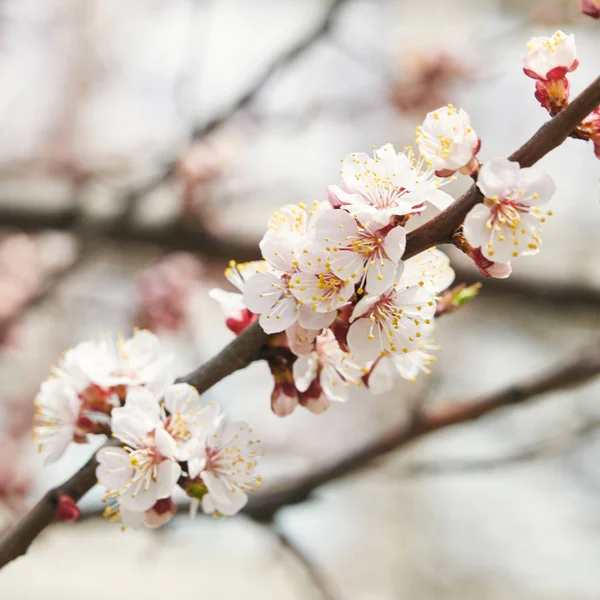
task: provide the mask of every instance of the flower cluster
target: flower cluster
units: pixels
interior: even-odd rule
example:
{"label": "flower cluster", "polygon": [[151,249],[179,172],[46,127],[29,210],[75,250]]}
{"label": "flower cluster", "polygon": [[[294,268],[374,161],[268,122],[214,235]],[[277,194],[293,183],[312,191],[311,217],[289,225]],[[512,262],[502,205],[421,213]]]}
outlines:
{"label": "flower cluster", "polygon": [[[390,143],[374,151],[374,156],[353,152],[342,161],[341,182],[328,188],[327,201],[284,206],[272,216],[260,246],[264,260],[240,265],[232,263],[225,274],[241,293],[237,294],[216,290],[210,292],[224,310],[227,325],[237,334],[258,317],[259,325],[272,336],[267,357],[275,382],[271,402],[274,412],[282,417],[291,413],[298,404],[317,414],[327,409],[332,401],[345,402],[352,387],[371,386],[371,372],[376,364],[390,362],[401,376],[412,379],[416,370],[403,365],[420,365],[423,349],[430,349],[437,294],[448,287],[455,278],[447,257],[435,248],[403,261],[408,220],[427,211],[432,215],[447,207],[453,200],[440,189],[447,179],[440,179],[434,171],[455,172],[472,163],[480,143],[471,128],[466,113],[447,107],[437,110],[441,123],[430,126],[433,114],[420,130],[421,154],[418,160],[411,149],[398,153]],[[451,132],[454,126],[460,127],[460,135],[453,135],[448,154],[433,145],[433,130],[443,144],[442,132]]]}
{"label": "flower cluster", "polygon": [[247,501],[246,491],[260,486],[260,478],[254,474],[257,456],[258,440],[252,439],[252,430],[244,423],[228,423],[215,405],[204,406],[196,389],[185,383],[173,384],[170,376],[171,358],[162,352],[158,338],[148,331],[135,331],[132,338],[115,342],[110,338],[82,343],[67,352],[53,371],[53,376],[43,383],[36,399],[35,437],[47,463],[56,461],[65,451],[70,442],[85,443],[91,434],[107,434],[119,441],[122,446],[104,446],[97,454],[99,483],[106,487],[106,516],[134,529],[143,524],[153,527],[166,523],[176,511],[172,496],[178,484],[191,497],[194,514],[200,504],[205,513],[231,515],[239,511]]}

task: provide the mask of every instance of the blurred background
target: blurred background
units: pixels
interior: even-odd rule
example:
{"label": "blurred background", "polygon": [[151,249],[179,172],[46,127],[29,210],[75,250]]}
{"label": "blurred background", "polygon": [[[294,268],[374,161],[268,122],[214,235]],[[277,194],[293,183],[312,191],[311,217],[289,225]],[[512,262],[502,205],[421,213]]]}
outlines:
{"label": "blurred background", "polygon": [[[558,28],[575,33],[581,66],[570,78],[574,95],[599,74],[600,22],[581,16],[579,0],[253,0],[1,0],[0,11],[0,530],[10,525],[49,488],[72,474],[92,454],[93,446],[74,446],[58,464],[43,469],[30,437],[34,393],[64,349],[106,330],[129,332],[134,325],[152,328],[177,357],[177,375],[209,358],[232,338],[207,290],[227,286],[221,272],[229,259],[252,260],[270,213],[283,204],[323,199],[326,185],[337,182],[340,158],[391,141],[399,149],[414,142],[414,129],[428,111],[450,102],[467,110],[483,143],[481,159],[511,154],[548,118],[533,96],[534,83],[521,72],[520,54],[531,35],[550,35]],[[227,520],[188,519],[185,509],[161,531],[124,532],[99,516],[100,492],[92,491],[81,503],[85,518],[77,525],[55,524],[42,534],[25,556],[0,572],[0,597],[4,600],[104,598],[158,600],[167,597],[386,600],[598,600],[600,592],[600,383],[593,383],[432,435],[316,492],[309,501],[280,510],[268,526],[241,515]],[[271,378],[265,364],[256,364],[220,383],[205,396],[260,431],[266,456],[261,469],[266,489],[275,489],[365,444],[406,419],[413,404],[474,399],[560,362],[600,330],[600,165],[589,145],[571,139],[541,162],[558,184],[541,255],[515,264],[509,281],[485,283],[480,297],[461,312],[441,320],[435,338],[443,346],[432,376],[400,384],[383,398],[363,393],[317,417],[301,409],[282,421],[270,413]],[[454,256],[459,281],[476,281],[478,276],[462,256]],[[446,190],[458,195],[468,182],[458,181]]]}

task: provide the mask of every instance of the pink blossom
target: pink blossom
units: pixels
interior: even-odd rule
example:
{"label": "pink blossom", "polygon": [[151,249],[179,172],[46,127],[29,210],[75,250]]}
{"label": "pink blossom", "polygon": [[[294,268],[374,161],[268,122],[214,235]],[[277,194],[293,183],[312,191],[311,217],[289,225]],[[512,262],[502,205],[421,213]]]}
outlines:
{"label": "pink blossom", "polygon": [[151,330],[162,328],[175,331],[182,329],[187,323],[189,302],[192,294],[204,277],[204,268],[200,260],[191,254],[185,253],[176,253],[168,256],[138,275],[136,283],[141,299],[142,305],[139,318],[142,326]]}

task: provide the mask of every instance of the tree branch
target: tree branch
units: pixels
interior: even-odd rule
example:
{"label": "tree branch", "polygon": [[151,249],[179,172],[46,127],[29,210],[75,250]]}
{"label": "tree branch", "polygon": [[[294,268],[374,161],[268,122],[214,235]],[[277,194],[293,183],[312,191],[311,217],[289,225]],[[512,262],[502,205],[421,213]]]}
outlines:
{"label": "tree branch", "polygon": [[317,567],[307,554],[300,549],[282,530],[272,525],[271,530],[277,537],[283,549],[287,551],[294,556],[297,560],[304,568],[307,575],[320,594],[323,600],[339,600],[338,594],[334,592],[333,587],[324,575],[322,571]]}
{"label": "tree branch", "polygon": [[412,421],[394,428],[380,438],[316,473],[311,474],[285,488],[254,495],[244,512],[260,522],[271,522],[275,514],[282,507],[306,501],[318,487],[347,475],[367,465],[375,459],[401,447],[412,441],[441,429],[475,420],[504,407],[523,403],[545,393],[581,385],[600,374],[600,338],[596,338],[593,342],[582,349],[568,362],[564,362],[532,379],[515,385],[475,400],[443,404],[437,408],[424,409],[418,417]]}

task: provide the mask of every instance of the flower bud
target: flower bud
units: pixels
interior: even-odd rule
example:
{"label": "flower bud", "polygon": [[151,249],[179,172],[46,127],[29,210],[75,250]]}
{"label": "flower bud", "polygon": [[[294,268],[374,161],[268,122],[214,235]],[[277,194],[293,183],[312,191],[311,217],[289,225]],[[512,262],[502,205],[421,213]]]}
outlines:
{"label": "flower bud", "polygon": [[157,528],[167,523],[176,513],[177,507],[171,498],[165,498],[157,501],[154,506],[145,512],[144,524],[150,528]]}
{"label": "flower bud", "polygon": [[551,81],[564,79],[566,74],[575,70],[579,63],[576,52],[575,39],[573,34],[566,35],[563,31],[558,31],[550,37],[534,37],[528,42],[526,51],[522,57],[525,75],[541,81]]}
{"label": "flower bud", "polygon": [[581,0],[581,9],[583,13],[596,19],[600,18],[600,0]]}
{"label": "flower bud", "polygon": [[66,494],[61,494],[58,501],[56,513],[59,520],[66,522],[75,522],[80,518],[81,512],[74,499]]}

